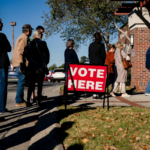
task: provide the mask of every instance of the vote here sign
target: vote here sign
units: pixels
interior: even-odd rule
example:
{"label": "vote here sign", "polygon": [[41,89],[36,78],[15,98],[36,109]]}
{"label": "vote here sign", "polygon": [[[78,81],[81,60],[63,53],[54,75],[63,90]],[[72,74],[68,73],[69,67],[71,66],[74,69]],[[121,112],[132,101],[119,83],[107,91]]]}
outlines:
{"label": "vote here sign", "polygon": [[[69,68],[68,71],[68,78],[67,87],[68,91],[74,91],[73,82],[72,84],[71,76],[72,74],[72,76],[76,92],[77,91],[95,92],[105,92],[106,79],[107,75],[107,66],[101,66],[89,65],[85,65],[69,64],[69,66],[70,70],[69,72]],[[70,71],[72,72],[70,76]]]}

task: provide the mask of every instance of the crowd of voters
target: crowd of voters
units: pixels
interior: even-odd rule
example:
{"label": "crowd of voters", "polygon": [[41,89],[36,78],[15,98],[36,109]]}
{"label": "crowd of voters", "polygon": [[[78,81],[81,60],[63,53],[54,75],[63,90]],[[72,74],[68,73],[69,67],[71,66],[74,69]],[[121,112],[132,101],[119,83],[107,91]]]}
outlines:
{"label": "crowd of voters", "polygon": [[[27,24],[22,27],[22,34],[18,37],[13,50],[11,70],[15,69],[18,75],[18,80],[16,96],[15,98],[16,102],[15,106],[18,107],[23,107],[21,106],[27,107],[32,105],[32,103],[36,103],[40,107],[42,100],[48,98],[42,95],[42,91],[43,81],[45,74],[48,74],[47,64],[49,63],[50,57],[50,53],[48,48],[46,42],[41,39],[44,33],[44,29],[42,26],[38,26],[34,32],[32,38],[28,38],[31,36],[33,29],[30,24]],[[89,52],[88,50],[89,60],[91,65],[108,65],[108,75],[107,80],[109,81],[106,86],[112,85],[112,89],[110,93],[114,98],[119,86],[120,92],[122,95],[122,97],[131,97],[126,92],[125,85],[127,81],[127,69],[125,69],[122,63],[122,59],[125,59],[126,61],[130,61],[130,57],[123,51],[123,43],[118,41],[115,45],[107,44],[107,54],[105,46],[102,42],[102,38],[99,32],[94,34],[94,41],[89,46]],[[8,68],[10,65],[10,63],[7,52],[11,52],[11,46],[4,33],[0,33],[0,114],[10,111],[6,109],[7,93],[7,88]],[[66,44],[66,48],[64,54],[65,60],[65,64],[64,69],[67,73],[67,67],[68,63],[79,64],[79,60],[77,54],[74,49],[75,44],[73,39],[69,39]],[[24,89],[27,78],[28,79],[29,85],[28,84],[27,101],[24,100]],[[35,97],[35,85],[36,81],[38,84],[37,97]],[[99,99],[101,95],[93,94],[93,100]],[[0,31],[2,31],[3,25],[1,18],[0,21]]]}

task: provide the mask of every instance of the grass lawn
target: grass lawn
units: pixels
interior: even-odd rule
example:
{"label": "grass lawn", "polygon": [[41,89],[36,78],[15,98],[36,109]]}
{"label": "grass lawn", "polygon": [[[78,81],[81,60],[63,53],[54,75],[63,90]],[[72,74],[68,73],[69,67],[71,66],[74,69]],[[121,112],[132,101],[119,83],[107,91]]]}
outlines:
{"label": "grass lawn", "polygon": [[150,109],[139,108],[135,107],[111,107],[109,112],[101,107],[93,108],[89,107],[85,108],[72,107],[68,107],[67,111],[68,117],[65,117],[65,113],[64,106],[61,106],[59,109],[60,127],[61,125],[60,137],[64,145],[66,150],[150,150]]}

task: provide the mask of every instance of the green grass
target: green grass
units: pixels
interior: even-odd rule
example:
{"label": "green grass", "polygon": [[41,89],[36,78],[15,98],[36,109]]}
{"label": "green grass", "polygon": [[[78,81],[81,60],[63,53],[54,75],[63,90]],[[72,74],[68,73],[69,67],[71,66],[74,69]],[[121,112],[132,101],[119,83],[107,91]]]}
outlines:
{"label": "green grass", "polygon": [[61,129],[60,133],[60,137],[64,145],[66,150],[150,150],[150,109],[147,109],[135,107],[111,107],[109,112],[101,107],[96,108],[92,108],[88,107],[89,108],[68,107],[67,111],[68,117],[64,117],[65,113],[64,106],[59,107],[59,114]]}

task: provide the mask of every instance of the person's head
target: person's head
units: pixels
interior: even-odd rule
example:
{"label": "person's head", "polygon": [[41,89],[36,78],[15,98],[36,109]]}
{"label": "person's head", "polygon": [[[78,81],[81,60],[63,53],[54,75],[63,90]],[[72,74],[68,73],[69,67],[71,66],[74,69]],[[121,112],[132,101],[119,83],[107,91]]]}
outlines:
{"label": "person's head", "polygon": [[33,34],[32,40],[33,39],[37,38],[41,39],[42,38],[42,34],[40,30],[35,30]]}
{"label": "person's head", "polygon": [[115,46],[111,44],[107,44],[107,50],[110,52],[114,52],[115,50]]}
{"label": "person's head", "polygon": [[101,42],[102,40],[102,38],[99,32],[97,32],[94,34],[94,38],[95,42]]}
{"label": "person's head", "polygon": [[75,40],[69,39],[68,38],[66,45],[67,49],[72,48],[73,48],[75,44],[74,41]]}
{"label": "person's head", "polygon": [[44,27],[42,26],[38,26],[37,25],[36,30],[40,30],[42,34],[42,38],[43,37],[44,31]]}
{"label": "person's head", "polygon": [[32,28],[30,24],[25,24],[22,28],[22,32],[25,33],[29,38],[31,36],[33,28]]}
{"label": "person's head", "polygon": [[2,31],[3,25],[1,17],[0,20],[0,31]]}
{"label": "person's head", "polygon": [[123,48],[123,43],[119,41],[119,43],[118,41],[115,45],[116,48],[118,48],[122,50]]}

